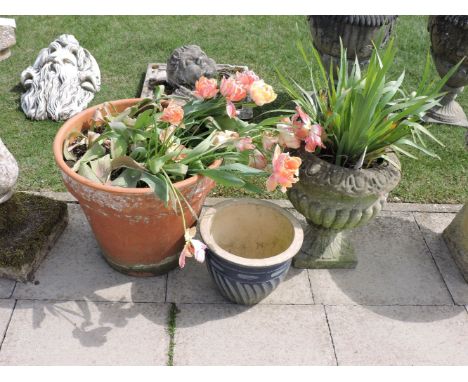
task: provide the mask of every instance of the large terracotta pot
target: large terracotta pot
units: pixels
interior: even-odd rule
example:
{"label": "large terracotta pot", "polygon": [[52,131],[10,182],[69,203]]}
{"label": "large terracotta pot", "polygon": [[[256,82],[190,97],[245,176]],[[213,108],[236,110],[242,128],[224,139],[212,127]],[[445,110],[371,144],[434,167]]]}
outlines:
{"label": "large terracotta pot", "polygon": [[[178,256],[184,245],[184,234],[181,216],[165,206],[149,188],[123,188],[98,184],[74,172],[64,161],[62,151],[64,141],[73,129],[81,129],[84,123],[91,119],[98,105],[87,109],[68,120],[59,130],[54,140],[53,149],[56,162],[60,169],[65,185],[72,195],[77,198],[91,226],[105,258],[110,265],[120,271],[134,276],[147,276],[165,273],[177,266]],[[196,214],[200,213],[205,198],[215,184],[213,180],[202,176],[194,176],[175,184],[191,205]],[[109,102],[120,112],[141,99],[125,99]],[[195,223],[195,218],[186,210],[184,215],[189,227]]]}
{"label": "large terracotta pot", "polygon": [[[394,166],[387,162],[369,169],[356,170],[337,166],[323,160],[301,148],[295,154],[300,156],[303,162],[300,169],[299,180],[288,192],[288,197],[296,210],[305,216],[309,225],[305,234],[304,245],[301,253],[294,258],[293,265],[299,268],[355,268],[357,261],[354,250],[343,231],[366,224],[380,212],[387,198],[388,193],[397,186],[400,179],[400,171]],[[390,154],[394,163],[399,163],[398,158],[394,155]]]}

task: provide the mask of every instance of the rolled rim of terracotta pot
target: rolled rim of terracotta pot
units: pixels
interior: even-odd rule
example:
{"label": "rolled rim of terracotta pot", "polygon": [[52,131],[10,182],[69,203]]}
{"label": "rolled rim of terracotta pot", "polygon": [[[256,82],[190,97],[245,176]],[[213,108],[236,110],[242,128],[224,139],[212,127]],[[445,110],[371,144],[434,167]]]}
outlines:
{"label": "rolled rim of terracotta pot", "polygon": [[[104,191],[109,193],[121,195],[135,194],[139,195],[155,193],[149,188],[127,188],[115,186],[110,186],[96,183],[80,175],[71,169],[66,163],[63,157],[63,143],[72,130],[82,129],[84,123],[90,120],[94,114],[95,110],[105,105],[102,103],[88,108],[77,114],[68,120],[60,127],[54,139],[53,146],[53,151],[55,160],[61,171],[69,177],[78,182],[96,190]],[[123,110],[127,107],[132,106],[144,98],[131,98],[111,101],[106,103],[112,104],[118,111]],[[185,188],[198,182],[204,176],[200,175],[195,175],[181,181],[174,183],[174,186],[179,189]],[[222,163],[222,159],[217,159],[208,167],[212,168],[217,167]]]}
{"label": "rolled rim of terracotta pot", "polygon": [[[200,233],[203,240],[210,250],[218,256],[231,263],[247,267],[268,267],[277,265],[285,262],[291,259],[300,251],[303,243],[304,235],[302,227],[299,221],[289,212],[285,209],[271,202],[258,199],[244,198],[225,201],[207,208],[202,215],[199,221]],[[253,258],[248,258],[236,255],[222,248],[216,241],[211,233],[211,229],[216,213],[226,208],[238,205],[246,205],[244,204],[257,205],[271,209],[283,216],[290,222],[293,232],[291,243],[287,249],[273,256],[259,259]]]}

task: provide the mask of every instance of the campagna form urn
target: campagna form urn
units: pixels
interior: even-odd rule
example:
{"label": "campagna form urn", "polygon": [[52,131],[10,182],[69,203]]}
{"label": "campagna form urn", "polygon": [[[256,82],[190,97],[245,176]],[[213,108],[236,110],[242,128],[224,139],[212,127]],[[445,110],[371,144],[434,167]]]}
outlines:
{"label": "campagna form urn", "polygon": [[[300,156],[303,163],[300,168],[299,179],[288,192],[288,196],[295,209],[305,216],[309,224],[304,235],[304,244],[301,251],[293,260],[293,265],[297,268],[355,268],[357,261],[353,248],[343,231],[351,229],[365,224],[371,220],[381,211],[389,192],[396,187],[400,179],[400,170],[389,162],[384,162],[368,169],[357,170],[334,165],[306,152],[301,148],[294,154]],[[389,154],[392,162],[399,165],[398,158],[393,154]]]}
{"label": "campagna form urn", "polygon": [[[430,16],[428,23],[428,30],[430,34],[432,56],[439,75],[442,77],[456,64],[465,57],[468,57],[468,16]],[[468,62],[466,58],[458,70],[448,81],[444,88],[447,93],[440,102],[442,106],[437,106],[429,111],[426,116],[427,122],[449,124],[468,127],[468,122],[467,117],[462,108],[455,99],[463,90],[463,87],[468,84]]]}
{"label": "campagna form urn", "polygon": [[383,38],[382,45],[386,43],[390,36],[394,27],[397,17],[392,15],[333,15],[329,16],[319,15],[309,15],[308,20],[313,42],[319,52],[326,67],[329,68],[331,58],[336,62],[339,62],[340,52],[340,37],[343,45],[347,50],[347,59],[354,62],[356,55],[361,65],[366,65],[370,58],[373,47],[372,42],[376,42]]}

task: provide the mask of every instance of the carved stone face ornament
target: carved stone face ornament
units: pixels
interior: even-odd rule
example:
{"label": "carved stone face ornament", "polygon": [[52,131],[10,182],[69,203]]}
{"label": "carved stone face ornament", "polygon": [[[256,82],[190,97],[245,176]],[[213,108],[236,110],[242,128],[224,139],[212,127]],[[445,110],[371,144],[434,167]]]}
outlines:
{"label": "carved stone face ornament", "polygon": [[57,120],[65,120],[84,109],[93,98],[95,93],[100,90],[100,71],[97,63],[92,55],[85,49],[81,47],[74,36],[65,34],[60,36],[47,47],[41,50],[34,64],[21,73],[21,82],[26,91],[21,98],[21,106],[27,117],[36,120],[52,119]]}
{"label": "carved stone face ornament", "polygon": [[177,48],[173,51],[167,62],[167,82],[175,88],[184,87],[191,89],[194,89],[195,83],[202,75],[209,78],[215,77],[217,73],[215,61],[207,56],[198,45],[188,45]]}

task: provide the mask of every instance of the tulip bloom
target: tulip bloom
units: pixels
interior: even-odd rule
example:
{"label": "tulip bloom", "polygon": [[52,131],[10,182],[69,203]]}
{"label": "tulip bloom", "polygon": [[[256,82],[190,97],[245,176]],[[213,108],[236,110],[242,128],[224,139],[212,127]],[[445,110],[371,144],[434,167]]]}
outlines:
{"label": "tulip bloom", "polygon": [[253,71],[249,70],[248,71],[238,72],[236,72],[236,81],[244,87],[244,88],[247,92],[249,91],[251,86],[254,82],[259,80],[259,78]]}
{"label": "tulip bloom", "polygon": [[309,116],[304,112],[300,106],[296,106],[296,114],[294,114],[291,121],[293,126],[295,135],[300,139],[304,140],[308,137],[311,125],[311,121]]}
{"label": "tulip bloom", "polygon": [[252,142],[252,138],[250,137],[246,137],[239,139],[235,144],[237,150],[241,152],[247,150],[251,150],[255,149],[255,145]]}
{"label": "tulip bloom", "polygon": [[225,131],[218,131],[213,135],[212,144],[215,146],[221,145],[235,140],[239,138],[239,134],[236,132],[228,130],[223,130]]}
{"label": "tulip bloom", "polygon": [[278,143],[283,147],[297,149],[299,148],[301,144],[301,140],[295,135],[293,130],[292,127],[284,124],[279,124],[278,123],[277,128],[279,132]]}
{"label": "tulip bloom", "polygon": [[262,170],[267,166],[267,160],[265,156],[259,150],[255,149],[253,153],[249,157],[249,161],[248,165],[251,167]]}
{"label": "tulip bloom", "polygon": [[229,101],[233,102],[237,102],[242,100],[246,97],[247,93],[243,86],[239,83],[232,77],[227,78],[223,77],[221,81],[220,90],[221,94]]}
{"label": "tulip bloom", "polygon": [[231,118],[235,118],[238,114],[238,111],[237,111],[235,106],[234,103],[228,100],[226,104],[226,111],[227,115]]}
{"label": "tulip bloom", "polygon": [[182,107],[178,105],[172,100],[171,100],[168,105],[163,111],[162,116],[161,114],[160,120],[166,122],[170,123],[171,125],[178,126],[182,121],[184,116],[184,112]]}
{"label": "tulip bloom", "polygon": [[274,92],[273,88],[269,85],[265,84],[263,80],[258,80],[251,84],[249,92],[250,96],[257,106],[262,106],[269,103],[273,102],[277,98],[277,94]]}
{"label": "tulip bloom", "polygon": [[278,137],[273,136],[271,133],[266,132],[262,137],[262,145],[264,150],[269,151],[278,143]]}
{"label": "tulip bloom", "polygon": [[196,226],[186,230],[185,235],[185,239],[186,243],[179,257],[179,265],[181,269],[185,266],[185,262],[187,257],[193,257],[199,262],[204,262],[205,258],[205,251],[207,247],[205,244],[198,240],[193,239],[196,233]]}
{"label": "tulip bloom", "polygon": [[311,153],[315,151],[316,147],[320,147],[325,148],[325,146],[322,141],[321,137],[323,132],[323,129],[321,125],[317,124],[311,126],[309,134],[305,139],[305,149],[307,152],[311,152]]}
{"label": "tulip bloom", "polygon": [[194,94],[198,97],[204,99],[209,99],[215,97],[219,90],[218,91],[217,84],[217,80],[215,79],[210,79],[203,76],[196,81],[195,86],[195,90]]}
{"label": "tulip bloom", "polygon": [[297,177],[299,173],[299,168],[302,162],[300,158],[296,157],[290,157],[289,153],[282,153],[280,147],[276,146],[272,162],[272,173],[266,182],[267,190],[271,192],[275,190],[277,186],[281,186],[281,190],[283,193],[295,183],[299,180]]}

